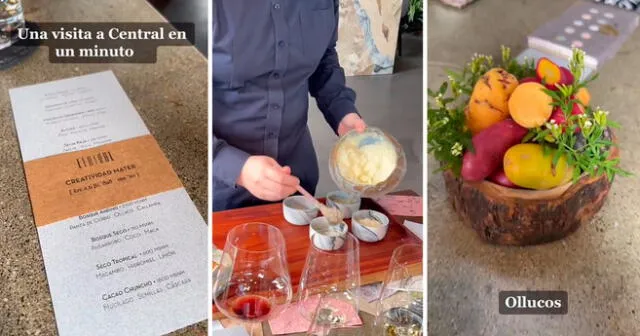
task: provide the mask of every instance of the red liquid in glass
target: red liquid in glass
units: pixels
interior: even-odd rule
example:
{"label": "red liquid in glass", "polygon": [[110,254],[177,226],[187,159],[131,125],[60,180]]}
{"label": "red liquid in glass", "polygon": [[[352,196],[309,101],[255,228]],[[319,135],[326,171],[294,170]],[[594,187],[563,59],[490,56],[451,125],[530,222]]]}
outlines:
{"label": "red liquid in glass", "polygon": [[237,298],[231,307],[232,310],[237,317],[244,320],[251,320],[258,319],[265,316],[269,314],[271,310],[271,303],[266,299],[262,297],[254,295],[248,295]]}

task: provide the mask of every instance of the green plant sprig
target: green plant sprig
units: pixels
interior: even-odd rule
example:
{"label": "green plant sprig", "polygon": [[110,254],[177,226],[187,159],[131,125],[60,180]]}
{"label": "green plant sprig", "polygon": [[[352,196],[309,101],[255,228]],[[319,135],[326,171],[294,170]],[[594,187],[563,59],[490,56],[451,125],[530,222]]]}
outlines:
{"label": "green plant sprig", "polygon": [[[619,126],[608,119],[608,112],[598,108],[594,110],[588,106],[584,106],[575,96],[579,89],[586,86],[597,78],[597,73],[584,80],[580,80],[584,70],[584,52],[575,48],[569,63],[569,68],[576,82],[571,85],[561,85],[555,90],[544,89],[551,98],[554,109],[560,108],[566,121],[564,125],[558,125],[554,121],[548,122],[542,127],[530,130],[529,134],[524,138],[523,142],[531,141],[541,144],[547,153],[555,153],[552,161],[555,166],[562,155],[566,158],[569,165],[573,167],[573,181],[576,182],[585,173],[592,177],[597,177],[603,174],[612,182],[616,175],[631,176],[630,172],[624,170],[619,167],[620,159],[610,157],[610,148],[617,146],[612,140],[611,129]],[[580,104],[584,110],[584,114],[572,115],[574,104]]]}
{"label": "green plant sprig", "polygon": [[423,0],[410,0],[409,5],[408,14],[407,12],[408,22],[410,23],[416,20],[416,19],[421,22],[423,21],[422,15],[423,9]]}

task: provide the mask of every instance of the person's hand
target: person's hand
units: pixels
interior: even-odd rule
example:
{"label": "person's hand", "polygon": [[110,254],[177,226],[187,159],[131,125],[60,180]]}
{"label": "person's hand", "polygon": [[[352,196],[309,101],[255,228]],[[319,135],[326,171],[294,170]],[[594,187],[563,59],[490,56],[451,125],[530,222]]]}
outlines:
{"label": "person's hand", "polygon": [[344,116],[338,127],[338,135],[341,136],[345,134],[350,131],[355,129],[356,131],[361,133],[364,132],[367,126],[363,119],[356,113],[350,113]]}
{"label": "person's hand", "polygon": [[273,158],[266,156],[250,156],[244,165],[238,178],[237,184],[247,189],[253,195],[261,200],[270,201],[279,201],[295,193],[296,189],[300,182],[298,178],[291,175],[291,171],[290,167],[281,167]]}

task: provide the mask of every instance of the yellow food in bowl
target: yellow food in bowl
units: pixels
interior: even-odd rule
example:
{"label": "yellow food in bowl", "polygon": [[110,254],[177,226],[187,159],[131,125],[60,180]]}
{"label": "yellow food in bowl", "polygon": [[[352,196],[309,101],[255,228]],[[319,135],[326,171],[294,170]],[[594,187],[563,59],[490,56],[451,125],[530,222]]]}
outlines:
{"label": "yellow food in bowl", "polygon": [[358,219],[358,222],[364,226],[374,228],[380,227],[382,224],[378,221],[374,219],[370,218],[360,218],[362,219]]}
{"label": "yellow food in bowl", "polygon": [[366,135],[357,135],[345,139],[338,149],[337,154],[337,167],[341,176],[351,183],[358,185],[376,185],[387,180],[395,170],[397,162],[397,154],[394,146],[389,141],[378,141],[370,144],[360,145],[361,142]]}

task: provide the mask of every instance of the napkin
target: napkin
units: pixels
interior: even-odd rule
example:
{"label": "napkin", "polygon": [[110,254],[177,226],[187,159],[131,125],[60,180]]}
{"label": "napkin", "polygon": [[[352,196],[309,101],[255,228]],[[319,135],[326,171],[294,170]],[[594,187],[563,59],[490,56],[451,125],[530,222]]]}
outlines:
{"label": "napkin", "polygon": [[455,7],[460,9],[477,0],[441,0],[441,2],[447,5]]}
{"label": "napkin", "polygon": [[220,330],[224,329],[224,327],[220,321],[215,320],[211,322],[210,329],[213,330]]}
{"label": "napkin", "polygon": [[392,215],[399,216],[408,216],[423,217],[423,209],[422,196],[391,195],[386,195],[375,201],[388,212]]}
{"label": "napkin", "polygon": [[248,332],[246,330],[243,326],[235,326],[228,328],[225,329],[219,321],[213,321],[211,325],[211,330],[216,332],[213,333],[217,336],[249,336]]}
{"label": "napkin", "polygon": [[[310,326],[310,322],[303,317],[300,311],[299,303],[293,303],[285,309],[275,318],[268,321],[273,335],[280,335],[306,332]],[[347,311],[347,320],[351,322],[346,326],[351,327],[362,325],[362,322],[357,312],[353,307],[342,301],[338,300],[332,300],[331,304],[336,307],[338,307],[342,310]],[[311,299],[306,301],[306,305],[315,306],[318,299]]]}
{"label": "napkin", "polygon": [[418,223],[407,220],[405,220],[403,224],[406,228],[422,240],[423,240],[423,224]]}
{"label": "napkin", "polygon": [[375,301],[379,299],[379,297],[380,291],[382,287],[382,283],[378,282],[373,284],[362,286],[358,289],[358,293],[361,298],[370,303]]}

